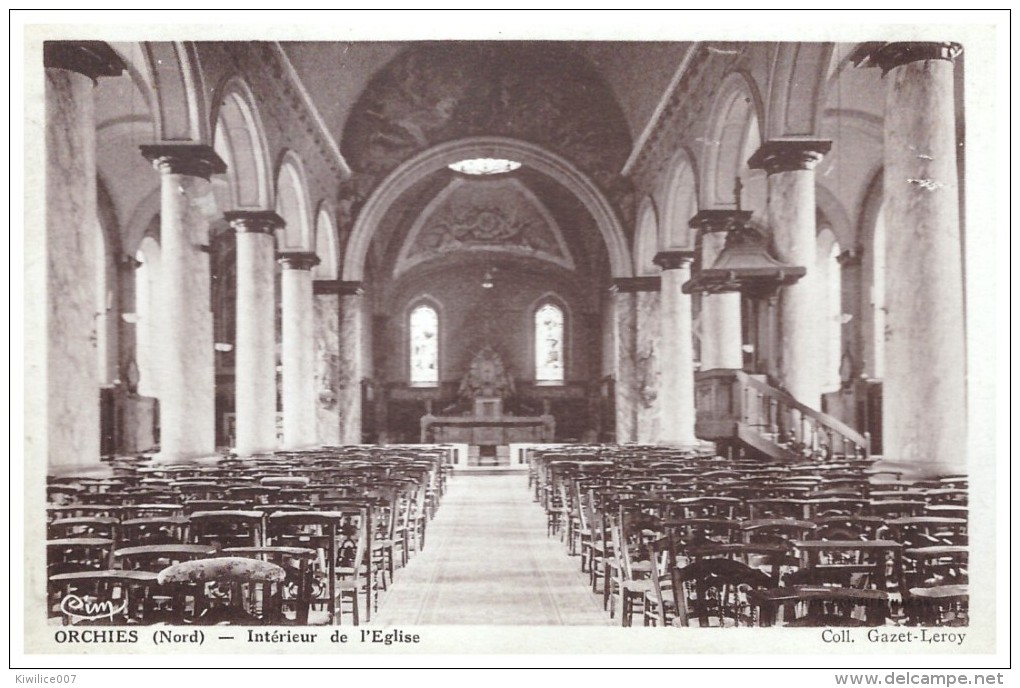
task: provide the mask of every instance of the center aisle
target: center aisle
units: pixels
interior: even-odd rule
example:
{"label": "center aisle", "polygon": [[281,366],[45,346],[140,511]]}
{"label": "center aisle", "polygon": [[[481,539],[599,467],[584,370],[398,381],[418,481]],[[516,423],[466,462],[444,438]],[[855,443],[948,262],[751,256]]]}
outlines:
{"label": "center aisle", "polygon": [[580,559],[568,557],[564,545],[557,536],[547,537],[545,513],[533,500],[524,474],[454,475],[435,518],[427,527],[425,549],[397,574],[393,586],[385,595],[371,623],[378,626],[463,624],[468,625],[614,625],[602,608],[601,598],[593,594],[587,584],[587,575],[580,572]]}

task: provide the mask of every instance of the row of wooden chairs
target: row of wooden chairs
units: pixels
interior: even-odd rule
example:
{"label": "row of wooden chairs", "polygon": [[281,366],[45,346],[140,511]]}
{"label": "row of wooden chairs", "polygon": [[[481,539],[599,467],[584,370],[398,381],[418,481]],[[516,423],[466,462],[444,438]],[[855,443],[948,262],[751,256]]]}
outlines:
{"label": "row of wooden chairs", "polygon": [[[578,555],[594,592],[601,592],[604,606],[626,626],[640,613],[646,624],[737,623],[808,625],[867,623],[917,623],[966,621],[967,535],[967,496],[965,476],[911,484],[899,475],[885,475],[857,457],[805,465],[767,465],[672,450],[600,447],[536,451],[532,457],[532,489],[547,513],[548,533],[562,537],[570,553]],[[760,592],[739,595],[743,612],[719,606],[735,590]]]}
{"label": "row of wooden chairs", "polygon": [[[67,622],[96,622],[64,608],[67,599],[124,600],[118,620],[136,623],[339,623],[346,613],[354,624],[368,621],[397,569],[424,547],[425,526],[434,513],[445,490],[444,454],[430,449],[371,454],[380,464],[351,471],[359,460],[351,450],[339,449],[267,457],[249,465],[227,456],[214,467],[150,466],[141,461],[120,461],[114,479],[52,480],[51,491],[53,502],[48,508],[48,555],[51,613]],[[314,498],[295,501],[310,494],[291,495],[287,489],[315,489]],[[238,485],[239,477],[258,482]],[[304,471],[314,467],[314,477]]]}

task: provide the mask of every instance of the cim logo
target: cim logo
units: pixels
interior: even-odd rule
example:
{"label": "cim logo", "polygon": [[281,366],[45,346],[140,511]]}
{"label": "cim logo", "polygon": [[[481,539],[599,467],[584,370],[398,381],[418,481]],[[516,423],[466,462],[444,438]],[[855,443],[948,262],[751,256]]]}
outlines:
{"label": "cim logo", "polygon": [[113,620],[114,616],[126,610],[128,601],[123,600],[118,608],[113,601],[99,601],[94,598],[82,597],[72,594],[63,598],[60,603],[60,610],[64,613],[84,620],[95,620],[106,618]]}

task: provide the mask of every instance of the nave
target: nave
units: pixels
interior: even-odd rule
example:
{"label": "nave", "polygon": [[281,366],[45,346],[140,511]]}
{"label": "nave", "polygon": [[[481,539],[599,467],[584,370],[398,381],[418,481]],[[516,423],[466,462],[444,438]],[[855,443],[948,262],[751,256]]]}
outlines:
{"label": "nave", "polygon": [[608,625],[612,622],[602,608],[601,599],[588,589],[587,575],[580,572],[576,559],[571,559],[558,538],[547,535],[545,514],[529,493],[526,477],[519,473],[505,472],[488,475],[465,474],[452,478],[442,508],[428,528],[430,541],[422,554],[397,575],[392,590],[381,605],[376,622],[384,626],[461,624],[482,625]]}
{"label": "nave", "polygon": [[[112,461],[110,477],[51,476],[47,492],[48,618],[54,624],[295,625],[442,625],[801,626],[968,625],[968,479],[961,474],[917,481],[858,455],[784,465],[663,447],[563,445],[528,449],[528,472],[454,470],[452,447],[350,447],[283,453],[251,459],[223,456],[213,465],[151,465],[145,456]],[[88,611],[113,603],[105,617]]]}

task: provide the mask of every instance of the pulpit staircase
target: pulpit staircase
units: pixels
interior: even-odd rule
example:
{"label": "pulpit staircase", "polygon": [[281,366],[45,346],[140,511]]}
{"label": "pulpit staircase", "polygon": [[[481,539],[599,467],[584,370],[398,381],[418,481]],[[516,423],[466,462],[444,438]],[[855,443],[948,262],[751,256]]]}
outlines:
{"label": "pulpit staircase", "polygon": [[719,369],[696,373],[696,404],[697,412],[695,432],[700,439],[716,442],[721,448],[738,450],[744,454],[764,456],[772,460],[793,463],[837,457],[868,458],[870,453],[870,438],[833,417],[815,410],[800,402],[788,393],[769,384],[764,375],[750,374],[741,370]]}

